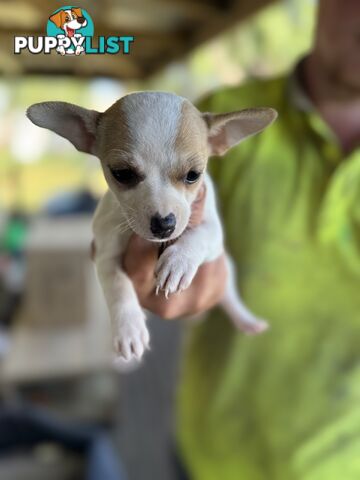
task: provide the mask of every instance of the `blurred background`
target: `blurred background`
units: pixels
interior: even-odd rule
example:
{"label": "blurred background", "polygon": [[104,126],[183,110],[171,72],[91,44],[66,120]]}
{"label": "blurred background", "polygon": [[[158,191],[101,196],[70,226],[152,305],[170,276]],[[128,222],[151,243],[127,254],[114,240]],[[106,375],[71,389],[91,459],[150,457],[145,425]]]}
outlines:
{"label": "blurred background", "polygon": [[84,1],[78,6],[86,9],[93,18],[96,35],[127,34],[136,36],[130,56],[101,55],[59,59],[56,55],[13,55],[13,35],[44,35],[48,16],[61,5],[58,1],[0,1],[0,389],[1,406],[4,410],[0,419],[0,445],[11,445],[14,426],[20,430],[53,433],[38,447],[18,450],[0,458],[0,480],[31,478],[62,478],[90,478],[81,475],[94,444],[100,452],[99,457],[109,455],[120,460],[128,478],[136,480],[147,478],[172,480],[172,411],[183,327],[180,323],[151,319],[152,350],[139,367],[112,364],[107,315],[90,260],[91,216],[105,186],[97,158],[77,152],[68,142],[31,124],[24,115],[29,104],[46,100],[62,100],[101,110],[105,109],[121,96],[131,91],[148,89],[173,91],[194,101],[216,87],[241,83],[252,77],[277,76],[288,70],[311,45],[315,0],[286,0],[275,2],[264,0],[108,0],[104,2]]}

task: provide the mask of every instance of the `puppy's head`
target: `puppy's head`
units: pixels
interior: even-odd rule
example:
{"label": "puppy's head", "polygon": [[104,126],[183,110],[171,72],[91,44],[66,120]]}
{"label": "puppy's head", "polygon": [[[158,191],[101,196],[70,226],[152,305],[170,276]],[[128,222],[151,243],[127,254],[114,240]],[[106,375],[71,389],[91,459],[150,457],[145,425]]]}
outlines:
{"label": "puppy's head", "polygon": [[154,241],[163,241],[176,238],[184,231],[190,219],[191,205],[195,199],[202,184],[208,158],[212,154],[221,155],[245,138],[261,131],[277,117],[273,109],[253,109],[221,114],[201,113],[186,99],[173,94],[161,92],[138,92],[123,97],[102,114],[98,112],[62,102],[48,102],[32,105],[26,112],[31,121],[37,125],[49,129],[66,138],[80,151],[91,153],[99,157],[109,187],[117,199],[131,229],[143,238]]}
{"label": "puppy's head", "polygon": [[50,17],[50,20],[59,28],[63,29],[67,35],[67,36],[71,37],[74,35],[75,31],[87,25],[87,21],[83,15],[81,8],[70,8],[72,9],[61,10],[56,13]]}

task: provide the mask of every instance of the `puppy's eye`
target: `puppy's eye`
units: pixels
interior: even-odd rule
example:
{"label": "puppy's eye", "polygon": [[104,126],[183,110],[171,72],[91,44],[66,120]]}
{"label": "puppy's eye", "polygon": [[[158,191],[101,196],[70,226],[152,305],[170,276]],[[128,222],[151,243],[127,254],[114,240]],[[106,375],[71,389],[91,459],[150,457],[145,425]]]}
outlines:
{"label": "puppy's eye", "polygon": [[130,168],[124,168],[122,169],[110,169],[112,175],[117,182],[124,185],[129,186],[134,186],[142,180],[141,176],[134,170]]}
{"label": "puppy's eye", "polygon": [[70,20],[69,16],[66,16],[65,19],[66,22],[69,22]]}
{"label": "puppy's eye", "polygon": [[195,183],[199,178],[201,174],[201,173],[195,170],[190,170],[187,174],[185,178],[185,183],[190,184]]}

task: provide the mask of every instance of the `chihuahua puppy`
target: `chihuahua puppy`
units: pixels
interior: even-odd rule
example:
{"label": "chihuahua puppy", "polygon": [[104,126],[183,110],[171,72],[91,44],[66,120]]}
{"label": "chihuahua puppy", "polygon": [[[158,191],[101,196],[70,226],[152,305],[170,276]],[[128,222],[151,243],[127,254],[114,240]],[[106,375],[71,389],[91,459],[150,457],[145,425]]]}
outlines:
{"label": "chihuahua puppy", "polygon": [[[220,155],[249,136],[258,133],[273,122],[277,115],[274,109],[258,108],[219,114],[202,113],[188,100],[174,94],[163,92],[136,92],[123,97],[103,113],[62,102],[45,102],[32,105],[27,111],[28,118],[35,124],[51,130],[70,141],[80,151],[95,155],[99,158],[109,189],[100,202],[95,213],[93,227],[96,250],[95,261],[97,272],[106,300],[111,320],[115,352],[125,360],[140,359],[150,344],[145,314],[140,305],[131,280],[122,268],[121,259],[133,232],[151,242],[173,242],[161,253],[154,273],[157,293],[163,292],[166,297],[189,287],[200,265],[218,258],[224,251],[222,226],[217,212],[213,184],[205,169],[210,155]],[[229,274],[222,305],[236,327],[249,334],[258,334],[267,328],[267,322],[255,317],[244,305],[237,291],[235,275],[230,259],[227,255]],[[203,219],[196,227],[188,228],[192,203],[205,185],[206,191]]]}

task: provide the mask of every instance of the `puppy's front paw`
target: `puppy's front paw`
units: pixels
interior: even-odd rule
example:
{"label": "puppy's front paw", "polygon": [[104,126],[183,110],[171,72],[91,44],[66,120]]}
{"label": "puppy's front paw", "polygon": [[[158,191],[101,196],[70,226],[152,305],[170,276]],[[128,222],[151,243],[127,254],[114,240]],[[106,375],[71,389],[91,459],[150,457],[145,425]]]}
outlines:
{"label": "puppy's front paw", "polygon": [[188,256],[176,245],[171,245],[162,254],[159,259],[155,270],[156,284],[156,292],[164,289],[166,298],[172,293],[179,292],[189,287],[198,269],[199,265]]}
{"label": "puppy's front paw", "polygon": [[66,52],[64,46],[60,46],[58,47],[57,47],[56,51],[63,56],[67,53]]}
{"label": "puppy's front paw", "polygon": [[84,47],[80,46],[77,46],[75,51],[75,55],[77,55],[77,56],[85,52]]}
{"label": "puppy's front paw", "polygon": [[141,317],[136,313],[132,316],[130,315],[128,319],[122,319],[119,325],[117,326],[114,338],[114,348],[117,355],[121,357],[126,361],[130,360],[134,357],[138,360],[140,360],[146,349],[149,349],[149,341],[150,339],[148,331],[145,324],[143,313]]}

